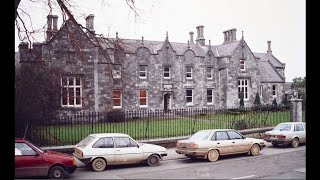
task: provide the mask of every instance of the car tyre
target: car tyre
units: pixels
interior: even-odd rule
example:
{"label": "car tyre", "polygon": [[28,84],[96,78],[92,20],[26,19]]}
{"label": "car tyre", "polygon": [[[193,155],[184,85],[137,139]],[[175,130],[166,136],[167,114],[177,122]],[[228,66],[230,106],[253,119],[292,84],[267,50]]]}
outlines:
{"label": "car tyre", "polygon": [[106,162],[103,158],[97,158],[93,160],[91,166],[92,170],[98,172],[104,171],[106,167],[107,163]]}
{"label": "car tyre", "polygon": [[218,160],[220,155],[218,150],[214,149],[215,150],[210,150],[207,155],[207,158],[209,162],[214,162]]}
{"label": "car tyre", "polygon": [[257,144],[253,144],[250,150],[250,154],[253,156],[256,156],[260,154],[260,146]]}
{"label": "car tyre", "polygon": [[278,147],[280,145],[277,143],[272,142],[272,144],[274,147]]}
{"label": "car tyre", "polygon": [[155,167],[153,166],[158,166],[160,162],[160,159],[158,155],[153,154],[149,156],[147,160],[147,164],[150,166]]}
{"label": "car tyre", "polygon": [[295,148],[299,146],[299,139],[298,138],[294,138],[291,143],[291,145],[294,149]]}
{"label": "car tyre", "polygon": [[64,168],[60,166],[54,166],[49,170],[49,174],[48,175],[50,179],[66,179],[68,175],[68,174]]}

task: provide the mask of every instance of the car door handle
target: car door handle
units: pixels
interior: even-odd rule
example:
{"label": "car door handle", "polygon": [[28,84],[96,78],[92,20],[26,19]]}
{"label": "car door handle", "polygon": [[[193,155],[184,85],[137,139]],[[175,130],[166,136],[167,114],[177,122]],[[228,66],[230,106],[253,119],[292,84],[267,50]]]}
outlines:
{"label": "car door handle", "polygon": [[236,142],[231,142],[234,143]]}
{"label": "car door handle", "polygon": [[219,144],[221,143],[216,143]]}
{"label": "car door handle", "polygon": [[121,150],[116,150],[119,151]]}

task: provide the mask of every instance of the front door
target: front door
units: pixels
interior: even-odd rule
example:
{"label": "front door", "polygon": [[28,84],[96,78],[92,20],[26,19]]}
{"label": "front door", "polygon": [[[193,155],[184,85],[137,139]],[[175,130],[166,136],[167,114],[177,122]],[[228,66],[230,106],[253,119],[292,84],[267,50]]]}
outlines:
{"label": "front door", "polygon": [[170,111],[171,107],[171,95],[167,93],[167,94],[164,95],[164,111],[167,112],[168,112],[169,109]]}

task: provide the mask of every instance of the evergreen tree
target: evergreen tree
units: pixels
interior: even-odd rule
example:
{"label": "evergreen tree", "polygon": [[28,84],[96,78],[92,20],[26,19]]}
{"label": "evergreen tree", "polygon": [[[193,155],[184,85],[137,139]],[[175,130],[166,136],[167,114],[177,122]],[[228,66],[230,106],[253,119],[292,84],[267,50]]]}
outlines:
{"label": "evergreen tree", "polygon": [[240,93],[240,108],[243,108],[244,106],[244,94],[242,90]]}
{"label": "evergreen tree", "polygon": [[271,105],[276,107],[277,106],[277,102],[275,98],[274,99],[272,103],[273,104]]}
{"label": "evergreen tree", "polygon": [[254,104],[256,106],[260,106],[261,104],[259,93],[257,92],[255,97]]}

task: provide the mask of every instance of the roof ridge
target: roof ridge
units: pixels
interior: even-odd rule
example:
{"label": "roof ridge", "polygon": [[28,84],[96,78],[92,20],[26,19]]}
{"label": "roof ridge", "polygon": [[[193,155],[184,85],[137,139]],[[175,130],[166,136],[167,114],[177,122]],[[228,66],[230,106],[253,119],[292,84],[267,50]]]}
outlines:
{"label": "roof ridge", "polygon": [[285,82],[284,76],[283,78],[273,65],[270,61],[269,58],[267,62],[271,65],[274,70],[283,81]]}

